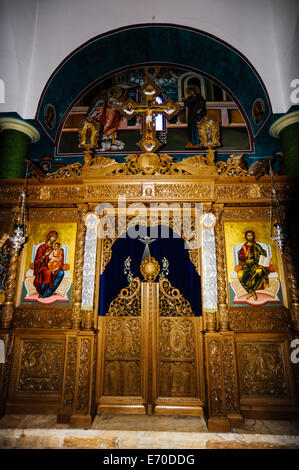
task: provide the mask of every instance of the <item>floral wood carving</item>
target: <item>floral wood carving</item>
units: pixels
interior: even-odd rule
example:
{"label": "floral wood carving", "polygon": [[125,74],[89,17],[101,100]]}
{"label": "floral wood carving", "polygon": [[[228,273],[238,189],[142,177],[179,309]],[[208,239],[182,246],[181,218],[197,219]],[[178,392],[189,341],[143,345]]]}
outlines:
{"label": "floral wood carving", "polygon": [[259,207],[251,208],[245,207],[247,208],[225,208],[222,217],[222,222],[226,221],[249,220],[256,220],[260,219],[265,220],[269,220],[270,212],[268,207]]}
{"label": "floral wood carving", "polygon": [[89,409],[89,398],[90,386],[89,388],[90,378],[91,364],[93,359],[92,354],[92,338],[80,338],[80,360],[79,369],[78,386],[76,404],[76,412],[83,413],[87,413]]}
{"label": "floral wood carving", "polygon": [[250,309],[246,308],[233,308],[229,309],[229,318],[230,328],[235,331],[270,331],[268,332],[277,331],[288,331],[290,324],[290,317],[288,309],[271,307],[267,308]]}
{"label": "floral wood carving", "polygon": [[168,279],[164,278],[160,278],[159,283],[160,294],[159,295],[159,313],[160,317],[181,316],[194,316],[190,303],[185,299],[178,289],[173,287]]}
{"label": "floral wood carving", "polygon": [[67,221],[76,222],[79,218],[79,214],[78,209],[66,208],[59,208],[59,210],[56,208],[49,208],[45,209],[41,208],[30,208],[29,213],[29,217],[31,221],[47,221],[52,222]]}
{"label": "floral wood carving", "polygon": [[226,407],[226,413],[239,413],[239,406],[237,386],[237,379],[234,366],[234,349],[233,338],[224,337],[222,340],[223,367],[224,384]]}
{"label": "floral wood carving", "polygon": [[121,290],[117,297],[110,303],[109,309],[106,316],[141,316],[141,283],[140,279],[136,277],[132,279],[128,287]]}
{"label": "floral wood carving", "polygon": [[66,361],[64,381],[63,397],[62,402],[62,412],[72,412],[75,405],[74,403],[75,397],[76,370],[77,360],[77,353],[78,355],[77,346],[77,336],[68,336],[67,343],[67,347],[66,354],[67,356]]}
{"label": "floral wood carving", "polygon": [[207,346],[207,359],[209,366],[208,365],[209,383],[210,411],[210,416],[216,416],[223,415],[223,404],[222,381],[222,375],[220,357],[221,353],[221,349],[219,340],[213,339],[208,341]]}
{"label": "floral wood carving", "polygon": [[49,178],[71,178],[80,177],[82,173],[82,169],[83,165],[81,163],[77,162],[62,168],[61,168],[56,171],[51,173],[47,173],[46,177]]}
{"label": "floral wood carving", "polygon": [[31,308],[22,308],[20,307],[15,310],[14,319],[14,326],[18,328],[42,328],[65,329],[71,328],[72,322],[72,307],[62,307],[55,309]]}

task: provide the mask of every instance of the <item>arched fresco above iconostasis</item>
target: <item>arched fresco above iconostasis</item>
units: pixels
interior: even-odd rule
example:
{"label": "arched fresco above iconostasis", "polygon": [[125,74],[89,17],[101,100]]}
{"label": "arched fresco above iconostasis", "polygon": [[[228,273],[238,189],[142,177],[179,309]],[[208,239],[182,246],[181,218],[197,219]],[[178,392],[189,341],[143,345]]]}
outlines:
{"label": "arched fresco above iconostasis", "polygon": [[280,151],[278,141],[269,135],[269,126],[273,120],[272,108],[266,88],[252,64],[240,53],[228,44],[204,32],[181,26],[156,24],[130,26],[93,38],[73,52],[60,64],[48,81],[41,96],[36,116],[36,120],[42,132],[41,141],[32,149],[31,159],[45,170],[51,172],[75,162],[83,162],[83,152],[78,146],[78,129],[88,116],[98,119],[101,131],[95,154],[108,156],[122,163],[127,155],[142,153],[136,144],[140,139],[141,115],[130,119],[121,112],[121,108],[128,99],[140,104],[142,99],[141,87],[150,79],[161,91],[157,98],[161,102],[168,99],[173,99],[181,110],[171,119],[167,120],[161,115],[155,118],[157,137],[162,144],[159,149],[159,153],[166,153],[178,161],[190,156],[206,152],[201,148],[197,132],[197,123],[205,113],[215,119],[220,125],[220,144],[217,149],[216,159],[225,161],[233,154],[242,154],[247,168],[259,160]]}
{"label": "arched fresco above iconostasis", "polygon": [[136,103],[141,103],[141,88],[149,80],[154,82],[161,91],[156,99],[157,103],[162,103],[165,99],[170,98],[176,102],[180,110],[173,118],[167,121],[161,113],[155,117],[155,126],[158,138],[162,144],[159,151],[168,153],[181,159],[188,154],[197,153],[201,149],[200,140],[197,129],[197,124],[205,114],[213,117],[219,122],[221,130],[221,151],[233,151],[244,152],[251,151],[252,143],[246,123],[241,110],[228,93],[213,81],[202,75],[193,71],[171,66],[152,65],[133,68],[116,73],[102,81],[81,97],[67,115],[59,137],[57,148],[57,156],[72,155],[80,155],[82,150],[78,148],[78,130],[83,121],[88,117],[94,118],[100,125],[101,130],[96,153],[119,157],[140,151],[136,144],[140,139],[142,115],[136,116],[130,119],[122,113],[122,107],[129,98]]}

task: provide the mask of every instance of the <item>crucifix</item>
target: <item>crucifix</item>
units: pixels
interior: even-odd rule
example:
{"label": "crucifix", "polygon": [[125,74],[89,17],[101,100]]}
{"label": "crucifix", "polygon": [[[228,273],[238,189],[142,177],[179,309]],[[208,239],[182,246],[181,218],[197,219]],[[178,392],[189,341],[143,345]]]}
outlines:
{"label": "crucifix", "polygon": [[157,97],[161,92],[154,82],[149,81],[141,88],[142,100],[140,104],[135,102],[130,98],[126,101],[122,107],[123,112],[129,119],[137,115],[142,115],[142,138],[137,144],[144,152],[155,152],[162,144],[156,136],[155,121],[156,115],[163,114],[168,119],[170,119],[180,111],[181,107],[176,102],[169,98],[167,98],[163,103],[158,103]]}

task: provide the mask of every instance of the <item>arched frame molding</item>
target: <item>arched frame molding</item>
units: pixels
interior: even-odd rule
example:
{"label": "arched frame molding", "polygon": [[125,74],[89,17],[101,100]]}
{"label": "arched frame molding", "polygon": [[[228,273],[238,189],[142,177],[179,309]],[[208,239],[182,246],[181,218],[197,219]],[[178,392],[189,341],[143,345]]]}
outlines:
{"label": "arched frame molding", "polygon": [[[215,317],[217,309],[217,274],[215,237],[214,228],[206,229],[200,223],[200,214],[193,210],[186,228],[186,221],[181,215],[180,205],[176,204],[176,208],[171,208],[164,214],[159,211],[148,215],[148,207],[142,215],[115,215],[113,204],[106,204],[111,207],[111,212],[108,207],[105,217],[105,239],[100,234],[100,226],[92,227],[87,227],[85,238],[85,248],[83,268],[82,299],[83,322],[88,316],[90,324],[92,315],[95,328],[97,324],[97,307],[99,302],[100,276],[104,271],[111,258],[113,245],[120,236],[127,232],[130,227],[137,224],[149,226],[167,225],[183,239],[189,246],[189,257],[196,270],[201,277],[201,297],[203,321],[206,329],[211,321],[211,315]],[[188,242],[188,233],[196,234],[191,243]],[[137,203],[135,209],[140,210]]]}
{"label": "arched frame molding", "polygon": [[[53,142],[57,142],[65,117],[78,99],[97,83],[110,75],[125,69],[150,64],[172,65],[192,70],[211,79],[233,97],[240,109],[247,124],[252,139],[256,138],[266,124],[272,113],[271,105],[266,88],[254,67],[241,53],[223,41],[205,32],[182,26],[167,24],[144,24],[124,27],[96,37],[81,46],[70,54],[57,68],[49,79],[44,89],[37,109],[36,118]],[[264,117],[258,126],[254,124],[251,113],[252,105],[257,98],[263,99],[265,106]],[[55,107],[57,119],[55,127],[50,131],[45,124],[44,117],[44,109],[49,103]],[[119,53],[111,54],[112,50]]]}

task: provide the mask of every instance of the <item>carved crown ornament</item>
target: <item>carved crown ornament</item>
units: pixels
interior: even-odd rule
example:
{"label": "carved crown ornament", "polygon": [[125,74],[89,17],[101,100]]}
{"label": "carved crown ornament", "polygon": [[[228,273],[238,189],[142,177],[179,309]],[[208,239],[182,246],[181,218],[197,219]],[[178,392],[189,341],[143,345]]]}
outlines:
{"label": "carved crown ornament", "polygon": [[187,157],[180,161],[176,161],[173,157],[167,154],[158,154],[150,152],[139,154],[133,154],[125,157],[123,163],[117,162],[115,159],[104,156],[96,156],[85,158],[84,164],[78,162],[71,164],[51,173],[47,173],[46,178],[52,179],[65,178],[71,179],[75,178],[86,179],[91,179],[109,176],[114,177],[129,175],[148,176],[159,176],[168,175],[181,177],[182,176],[210,177],[237,176],[255,176],[255,170],[258,166],[258,177],[263,176],[267,174],[267,167],[261,162],[255,162],[261,165],[254,165],[253,169],[249,168],[244,158],[244,154],[233,154],[225,161],[215,162],[215,151],[210,148],[206,154],[194,155]]}

